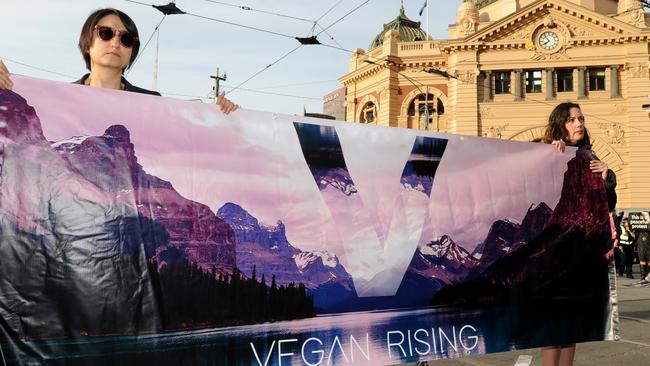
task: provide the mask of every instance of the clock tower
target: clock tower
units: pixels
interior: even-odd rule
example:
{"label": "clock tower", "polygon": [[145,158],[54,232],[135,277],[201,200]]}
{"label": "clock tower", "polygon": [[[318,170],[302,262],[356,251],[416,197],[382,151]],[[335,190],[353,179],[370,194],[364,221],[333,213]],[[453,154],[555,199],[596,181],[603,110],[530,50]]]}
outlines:
{"label": "clock tower", "polygon": [[348,73],[340,79],[346,89],[346,120],[353,122],[525,141],[541,137],[550,112],[559,103],[570,100],[581,104],[596,155],[618,174],[618,209],[627,211],[650,211],[650,120],[645,109],[650,91],[650,15],[645,12],[639,0],[473,0],[459,3],[455,19],[451,19],[447,39],[430,39],[417,22],[408,19],[408,9],[401,8],[397,18],[384,26],[367,50],[356,48],[351,57]]}

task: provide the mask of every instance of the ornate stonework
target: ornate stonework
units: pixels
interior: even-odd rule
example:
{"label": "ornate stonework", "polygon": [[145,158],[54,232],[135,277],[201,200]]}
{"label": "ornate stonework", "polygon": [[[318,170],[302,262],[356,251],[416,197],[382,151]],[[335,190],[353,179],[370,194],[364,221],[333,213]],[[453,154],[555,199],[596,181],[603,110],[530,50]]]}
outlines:
{"label": "ornate stonework", "polygon": [[628,72],[628,75],[633,78],[648,78],[649,76],[649,71],[648,64],[646,63],[627,63],[629,64],[625,64],[625,68]]}
{"label": "ornate stonework", "polygon": [[581,37],[590,36],[594,36],[595,34],[594,32],[584,27],[579,26],[575,24],[568,24],[566,25],[571,35]]}
{"label": "ornate stonework", "polygon": [[627,106],[623,104],[615,104],[613,107],[613,114],[615,115],[619,115],[627,113]]}
{"label": "ornate stonework", "polygon": [[[534,45],[534,53],[530,58],[534,60],[551,60],[568,59],[567,50],[572,47],[569,41],[572,37],[567,23],[557,20],[552,15],[548,15],[531,27],[532,31],[530,32],[528,41]],[[548,35],[552,35],[555,46],[551,47],[548,46]]]}
{"label": "ornate stonework", "polygon": [[608,124],[607,123],[599,125],[604,132],[604,138],[608,143],[613,145],[622,143],[624,138],[625,132],[623,128],[619,123],[612,122]]}
{"label": "ornate stonework", "polygon": [[477,70],[454,70],[453,74],[456,79],[462,82],[467,84],[468,83],[476,84],[477,78],[477,76],[481,73]]}
{"label": "ornate stonework", "polygon": [[456,23],[459,27],[459,31],[463,36],[467,36],[476,32],[479,22],[479,13],[477,7],[473,3],[469,2],[465,2],[460,5],[457,11],[456,16]]}
{"label": "ornate stonework", "polygon": [[491,109],[492,108],[490,108],[486,106],[481,106],[479,112],[481,117],[484,118],[490,118],[494,117],[494,115]]}
{"label": "ornate stonework", "polygon": [[509,124],[503,124],[505,125],[497,126],[492,126],[488,127],[486,131],[482,132],[484,137],[495,138],[501,139],[502,137],[502,133],[506,128]]}
{"label": "ornate stonework", "polygon": [[530,36],[535,26],[536,25],[532,24],[528,26],[527,26],[516,31],[502,38],[504,40],[511,40],[513,41],[524,40],[531,37]]}

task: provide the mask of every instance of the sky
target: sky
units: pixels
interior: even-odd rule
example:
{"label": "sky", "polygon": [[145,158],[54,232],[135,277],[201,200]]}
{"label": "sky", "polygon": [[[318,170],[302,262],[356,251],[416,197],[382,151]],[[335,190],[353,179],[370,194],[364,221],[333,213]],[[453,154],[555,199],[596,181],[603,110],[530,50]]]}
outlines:
{"label": "sky", "polygon": [[[317,113],[322,112],[322,96],[342,86],[337,80],[347,72],[352,49],[359,48],[366,50],[372,39],[383,30],[382,25],[391,21],[399,14],[401,0],[177,0],[175,5],[188,13],[271,31],[285,35],[303,37],[312,35],[313,21],[317,19],[316,34],[326,29],[317,39],[323,42],[349,51],[319,46],[303,46],[272,66],[268,66],[299,45],[295,39],[266,33],[189,15],[172,15],[165,17],[157,10],[145,4],[162,5],[168,1],[151,0],[138,3],[125,0],[2,0],[0,14],[0,57],[12,73],[51,80],[71,82],[87,72],[77,46],[80,29],[87,16],[94,10],[105,7],[115,7],[130,15],[138,27],[142,44],[140,58],[129,72],[127,79],[134,85],[151,89],[155,65],[156,35],[145,49],[144,46],[159,23],[158,90],[165,95],[186,100],[206,98],[212,90],[213,80],[208,77],[216,74],[217,68],[228,76],[223,89],[229,91],[260,71],[265,70],[240,87],[257,91],[236,90],[229,94],[229,98],[247,109],[302,115],[304,109]],[[418,13],[425,0],[404,0],[407,17],[422,23],[434,39],[446,39],[447,26],[455,21],[455,13],[462,0],[429,0],[428,22]],[[285,16],[305,19],[310,21],[296,20]],[[290,96],[279,96],[265,93],[285,94]],[[255,10],[242,10],[242,6]]]}

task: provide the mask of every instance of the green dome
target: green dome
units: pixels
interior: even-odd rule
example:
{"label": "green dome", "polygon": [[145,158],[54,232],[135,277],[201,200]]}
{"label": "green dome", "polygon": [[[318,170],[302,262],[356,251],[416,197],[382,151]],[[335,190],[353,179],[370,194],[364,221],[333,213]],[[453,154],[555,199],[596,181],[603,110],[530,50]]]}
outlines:
{"label": "green dome", "polygon": [[395,19],[387,24],[383,24],[383,31],[374,38],[369,46],[368,51],[369,51],[383,44],[384,36],[389,30],[395,30],[399,32],[399,39],[403,42],[407,42],[431,40],[425,31],[420,28],[420,22],[413,21],[406,17],[403,5],[402,5],[399,16]]}
{"label": "green dome", "polygon": [[478,8],[488,5],[496,1],[497,0],[470,0],[470,2],[473,2],[476,6]]}

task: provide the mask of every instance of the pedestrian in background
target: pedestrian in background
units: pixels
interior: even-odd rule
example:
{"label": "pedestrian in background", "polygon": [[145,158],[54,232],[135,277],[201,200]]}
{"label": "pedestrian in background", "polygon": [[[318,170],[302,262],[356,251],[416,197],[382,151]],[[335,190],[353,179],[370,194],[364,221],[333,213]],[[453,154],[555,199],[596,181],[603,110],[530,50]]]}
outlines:
{"label": "pedestrian in background", "polygon": [[638,252],[640,268],[641,279],[641,283],[647,282],[646,277],[650,276],[650,232],[646,230],[639,230],[637,234],[636,244]]}
{"label": "pedestrian in background", "polygon": [[624,275],[628,278],[633,279],[632,269],[634,258],[634,247],[635,235],[634,231],[630,227],[628,218],[624,218],[621,223],[620,229],[621,231],[619,237],[619,246],[622,255],[621,258],[622,265],[620,270],[619,275]]}

